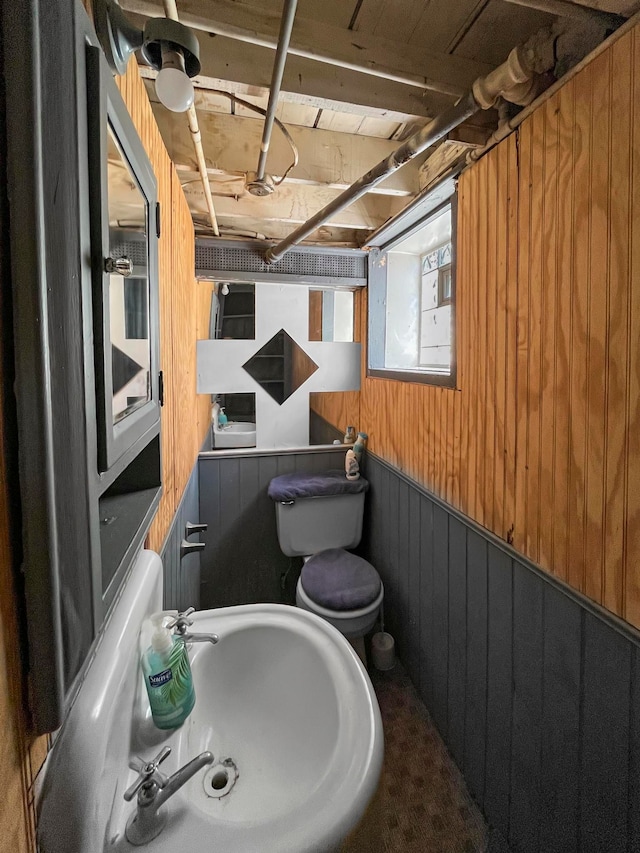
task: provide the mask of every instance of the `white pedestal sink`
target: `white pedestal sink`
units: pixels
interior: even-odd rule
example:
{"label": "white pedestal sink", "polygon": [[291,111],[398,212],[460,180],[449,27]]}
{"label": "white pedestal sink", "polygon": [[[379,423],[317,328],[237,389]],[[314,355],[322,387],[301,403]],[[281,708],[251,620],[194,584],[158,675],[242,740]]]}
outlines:
{"label": "white pedestal sink", "polygon": [[[279,605],[253,605],[194,613],[191,632],[217,633],[219,644],[193,644],[191,655],[196,695],[196,707],[184,725],[173,733],[159,732],[151,722],[140,672],[137,636],[142,617],[159,609],[159,558],[144,551],[110,623],[83,687],[48,761],[40,806],[39,841],[43,853],[149,850],[153,853],[216,851],[227,853],[305,853],[335,850],[358,822],[377,787],[383,756],[383,738],[379,709],[369,678],[352,648],[332,626],[306,611]],[[165,744],[173,750],[161,768],[169,775],[205,749],[214,753],[214,766],[202,769],[167,801],[168,823],[160,835],[142,848],[135,848],[125,839],[125,823],[135,807],[121,796],[137,775],[127,767],[134,754],[150,760]],[[134,612],[127,618],[120,607]]]}

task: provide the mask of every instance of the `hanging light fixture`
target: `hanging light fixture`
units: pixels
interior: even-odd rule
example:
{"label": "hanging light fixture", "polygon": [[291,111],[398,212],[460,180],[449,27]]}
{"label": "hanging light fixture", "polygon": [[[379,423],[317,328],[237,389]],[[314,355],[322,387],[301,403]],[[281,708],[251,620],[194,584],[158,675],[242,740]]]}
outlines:
{"label": "hanging light fixture", "polygon": [[139,49],[145,62],[159,72],[156,81],[156,92],[163,105],[174,112],[184,112],[193,104],[194,92],[191,78],[200,73],[199,43],[192,30],[177,21],[162,17],[149,19],[142,31],[131,23],[115,0],[93,0],[94,22],[97,35],[111,70],[118,75],[124,74],[131,54]]}

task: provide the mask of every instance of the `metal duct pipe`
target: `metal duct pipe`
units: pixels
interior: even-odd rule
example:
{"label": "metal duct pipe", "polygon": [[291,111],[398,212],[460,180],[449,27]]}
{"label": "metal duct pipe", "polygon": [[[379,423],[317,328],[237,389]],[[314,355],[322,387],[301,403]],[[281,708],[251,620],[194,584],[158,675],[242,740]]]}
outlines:
{"label": "metal duct pipe", "polygon": [[564,75],[545,90],[515,116],[500,124],[484,145],[469,152],[466,157],[467,164],[471,164],[477,161],[514,131],[537,109],[554,95],[569,81],[575,77],[596,58],[606,51],[617,41],[640,24],[640,12],[636,12],[633,16],[628,19],[611,35],[585,56]]}
{"label": "metal duct pipe", "polygon": [[522,46],[518,46],[511,51],[507,60],[487,75],[475,81],[471,91],[464,95],[456,105],[443,112],[426,126],[408,138],[398,149],[381,161],[286,238],[270,248],[265,255],[265,263],[270,264],[276,263],[291,248],[303,240],[333,216],[360,198],[403,165],[439,141],[463,122],[481,109],[489,109],[501,97],[519,104],[526,104],[536,96],[536,76],[554,65],[553,38],[540,39],[535,37]]}
{"label": "metal duct pipe", "polygon": [[407,162],[437,142],[480,109],[472,93],[470,92],[454,106],[445,111],[431,121],[428,125],[412,135],[397,149],[356,181],[286,238],[268,250],[264,261],[269,264],[277,262],[291,248],[307,237],[333,216],[357,200]]}
{"label": "metal duct pipe", "polygon": [[267,158],[276,110],[285,67],[286,59],[297,6],[297,0],[285,0],[271,82],[269,97],[265,119],[256,176],[256,181],[261,182],[265,176]]}

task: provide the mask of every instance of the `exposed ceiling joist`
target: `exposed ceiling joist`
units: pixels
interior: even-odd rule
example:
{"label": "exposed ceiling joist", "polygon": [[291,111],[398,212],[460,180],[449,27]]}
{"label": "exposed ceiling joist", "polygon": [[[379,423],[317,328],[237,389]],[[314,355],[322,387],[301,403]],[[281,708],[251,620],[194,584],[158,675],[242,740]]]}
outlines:
{"label": "exposed ceiling joist", "polygon": [[[280,91],[280,103],[363,116],[390,120],[403,123],[414,117],[429,118],[433,109],[430,99],[422,98],[417,90],[384,81],[372,81],[384,84],[380,90],[374,86],[365,92],[350,84],[348,77],[357,77],[362,84],[361,76],[351,72],[345,72],[346,80],[342,79],[339,87],[329,79],[315,79],[301,74],[296,78],[299,91]],[[268,83],[260,85],[261,65],[259,60],[254,63],[254,72],[243,62],[239,67],[245,66],[245,71],[238,73],[236,68],[226,63],[224,70],[230,78],[200,75],[192,79],[196,93],[196,109],[210,110],[208,92],[221,89],[244,98],[268,99]],[[397,96],[406,105],[418,111],[406,113],[380,105],[390,103]],[[158,71],[142,63],[139,67],[140,76],[147,80],[155,80]],[[329,97],[333,90],[333,94],[352,94],[361,100],[357,103],[352,103],[345,99],[339,100]],[[234,46],[234,55],[238,53],[237,43],[218,39],[215,45],[222,41]],[[451,101],[445,96],[434,96],[444,105]],[[232,79],[232,75],[246,79],[255,78],[253,83]],[[131,16],[136,23],[145,21],[139,16]],[[267,56],[267,52],[260,48],[254,49]],[[322,66],[308,62],[319,70]],[[374,104],[362,103],[371,99]],[[253,46],[247,46],[251,52]],[[316,91],[316,95],[307,93]],[[290,61],[295,64],[295,57]]]}
{"label": "exposed ceiling joist", "polygon": [[[381,116],[399,111],[405,114],[423,117],[432,117],[451,104],[451,97],[437,93],[425,91],[381,78],[366,77],[359,73],[293,56],[288,56],[280,97],[283,102],[298,103],[340,111]],[[196,87],[207,89],[223,88],[240,95],[268,93],[273,64],[273,51],[265,48],[220,37],[199,34],[201,73],[192,80]],[[143,65],[139,67],[144,76],[156,78],[155,71]],[[142,28],[144,17],[131,15],[130,19]]]}
{"label": "exposed ceiling joist", "polygon": [[[236,177],[219,175],[212,179],[211,188],[214,199],[219,226],[241,230],[255,230],[271,238],[280,238],[305,221],[319,209],[336,198],[340,190],[302,184],[286,184],[270,197],[259,198],[244,192],[244,179]],[[370,194],[339,214],[326,224],[326,233],[330,233],[334,239],[341,233],[349,232],[345,239],[355,243],[354,233],[374,230],[404,207],[407,198]],[[112,180],[113,197],[110,202],[113,222],[128,227],[141,226],[140,215],[139,194],[136,187],[132,186],[129,174],[123,169],[121,175]],[[195,220],[205,225],[205,232],[210,233],[206,201],[199,174],[182,172],[180,177],[187,202]]]}
{"label": "exposed ceiling joist", "polygon": [[[337,189],[343,189],[374,165],[397,148],[397,142],[383,139],[333,131],[288,125],[288,129],[299,151],[299,163],[288,175],[287,182],[323,185]],[[256,119],[199,111],[199,118],[208,169],[211,175],[222,174],[237,175],[254,169],[256,154],[260,146],[262,123]],[[179,121],[161,105],[153,102],[154,114],[170,157],[179,171],[196,171],[196,163],[188,127],[185,121]],[[412,162],[396,172],[377,189],[380,194],[405,196],[414,194],[419,188],[418,169],[421,162]],[[280,178],[292,161],[291,148],[277,129],[272,138],[267,168],[270,174]]]}
{"label": "exposed ceiling joist", "polygon": [[[402,44],[383,37],[348,30],[300,17],[296,20],[288,54],[425,90],[430,90],[455,97],[464,93],[477,77],[487,73],[492,69],[488,65],[448,54],[426,51],[420,46]],[[271,49],[276,47],[280,23],[279,14],[233,0],[219,0],[213,5],[205,0],[183,0],[180,10],[181,19],[186,25],[228,38]],[[151,17],[162,16],[162,5],[154,0],[122,0],[121,6],[128,11]]]}
{"label": "exposed ceiling joist", "polygon": [[[323,246],[331,245],[351,248],[358,247],[363,244],[366,233],[360,230],[333,228],[326,226],[321,227],[304,244],[319,244]],[[261,220],[254,220],[246,218],[241,223],[231,222],[220,225],[222,236],[251,237],[266,238],[264,224]],[[194,214],[194,221],[196,235],[204,237],[211,237],[211,230],[203,214]],[[282,239],[290,232],[291,226],[287,224],[270,223],[268,230],[270,239]]]}
{"label": "exposed ceiling joist", "polygon": [[[234,224],[241,228],[246,227],[247,220],[260,221],[260,230],[268,236],[272,236],[270,224],[281,225],[286,224],[290,227],[300,225],[321,208],[335,199],[340,191],[325,187],[289,184],[279,187],[277,192],[265,199],[246,194],[240,197],[218,194],[215,181],[212,187],[215,200],[216,213],[221,224]],[[406,198],[368,194],[365,198],[361,199],[337,215],[327,223],[330,227],[366,231],[376,229],[391,216],[400,211],[406,203]],[[182,184],[192,215],[206,215],[206,205],[202,188],[194,174],[191,179]],[[188,176],[181,174],[181,180]]]}

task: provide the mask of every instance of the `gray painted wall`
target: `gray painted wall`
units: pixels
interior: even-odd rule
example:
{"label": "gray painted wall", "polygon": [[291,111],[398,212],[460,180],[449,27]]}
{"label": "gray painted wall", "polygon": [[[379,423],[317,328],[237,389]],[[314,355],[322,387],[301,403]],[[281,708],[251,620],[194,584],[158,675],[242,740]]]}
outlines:
{"label": "gray painted wall", "polygon": [[[508,840],[514,853],[638,853],[640,846],[640,634],[529,563],[501,541],[428,493],[376,457],[366,454],[365,475],[370,481],[362,549],[384,578],[387,629],[396,637],[397,651],[491,826]],[[211,607],[263,601],[292,601],[301,561],[282,556],[277,543],[274,508],[266,493],[269,480],[280,473],[341,467],[344,450],[311,450],[295,454],[224,457],[210,454],[200,456],[200,520],[209,524],[202,564],[202,607]]]}
{"label": "gray painted wall", "polygon": [[434,498],[385,463],[368,454],[365,473],[370,482],[364,536],[367,555],[384,579],[387,629],[396,637],[398,653],[489,822],[507,838],[513,850],[529,853],[620,853],[640,850],[640,634],[530,564],[494,536]]}
{"label": "gray painted wall", "polygon": [[[201,585],[200,574],[200,552],[196,552],[180,557],[180,547],[185,534],[186,522],[199,523],[199,493],[198,466],[196,462],[160,554],[164,569],[164,608],[182,611],[191,606],[200,609],[200,589]],[[206,540],[208,533],[191,535],[188,540],[191,543]]]}
{"label": "gray painted wall", "polygon": [[282,554],[278,545],[274,503],[268,498],[267,490],[270,480],[277,475],[296,471],[311,472],[344,467],[344,450],[310,449],[302,451],[283,454],[273,451],[261,451],[252,455],[222,456],[215,453],[201,455],[199,459],[200,491],[200,520],[209,525],[206,537],[206,547],[201,556],[201,607],[206,608],[258,602],[294,603],[296,584],[302,564],[301,558],[289,558]]}

